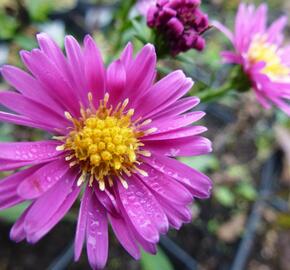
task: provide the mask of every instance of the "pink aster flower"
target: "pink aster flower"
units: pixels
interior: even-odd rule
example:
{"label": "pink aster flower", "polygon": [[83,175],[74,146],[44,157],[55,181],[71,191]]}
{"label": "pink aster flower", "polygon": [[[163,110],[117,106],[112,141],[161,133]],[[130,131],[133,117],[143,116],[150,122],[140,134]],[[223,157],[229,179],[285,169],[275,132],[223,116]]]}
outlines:
{"label": "pink aster flower", "polygon": [[271,102],[290,116],[290,104],[286,101],[290,99],[290,46],[282,47],[284,37],[282,32],[286,24],[287,18],[284,16],[273,22],[271,26],[267,28],[267,4],[262,4],[257,9],[252,5],[247,5],[241,2],[235,21],[235,29],[234,34],[224,26],[217,22],[215,24],[230,40],[234,44],[235,51],[226,51],[221,54],[226,62],[242,65],[244,71],[249,78],[255,91],[258,101],[266,108],[271,108]]}
{"label": "pink aster flower", "polygon": [[188,156],[205,154],[211,151],[211,142],[200,135],[207,128],[190,125],[204,116],[204,112],[186,112],[199,103],[196,97],[182,98],[192,86],[192,80],[188,78],[180,71],[176,71],[155,83],[156,56],[153,45],[146,45],[134,58],[132,45],[128,44],[119,58],[105,69],[99,50],[90,36],[85,36],[83,49],[72,36],[66,37],[65,44],[66,58],[58,46],[45,33],[37,35],[40,49],[21,52],[21,58],[29,72],[8,65],[1,68],[4,79],[17,91],[0,91],[0,103],[16,113],[0,112],[0,120],[7,122],[45,130],[52,135],[51,139],[33,142],[0,143],[0,171],[6,171],[24,167],[23,169],[3,179],[0,183],[0,209],[4,209],[26,201],[31,203],[11,229],[11,238],[17,242],[25,239],[31,243],[37,242],[56,225],[69,210],[83,190],[78,219],[75,240],[75,259],[78,261],[85,241],[89,261],[92,269],[100,269],[104,267],[108,254],[108,223],[110,223],[117,238],[127,251],[136,259],[140,257],[140,247],[151,253],[155,253],[159,235],[167,232],[169,225],[178,229],[185,222],[190,222],[191,213],[188,207],[194,198],[206,198],[210,195],[211,183],[208,177],[176,160],[176,156]]}
{"label": "pink aster flower", "polygon": [[166,0],[144,1],[145,0],[139,2],[139,10],[146,14],[148,26],[158,31],[157,34],[163,36],[162,41],[170,52],[171,54],[176,55],[182,52],[188,51],[190,49],[203,50],[205,46],[205,40],[201,35],[209,28],[209,24],[207,15],[203,13],[199,7],[201,2],[200,0]]}

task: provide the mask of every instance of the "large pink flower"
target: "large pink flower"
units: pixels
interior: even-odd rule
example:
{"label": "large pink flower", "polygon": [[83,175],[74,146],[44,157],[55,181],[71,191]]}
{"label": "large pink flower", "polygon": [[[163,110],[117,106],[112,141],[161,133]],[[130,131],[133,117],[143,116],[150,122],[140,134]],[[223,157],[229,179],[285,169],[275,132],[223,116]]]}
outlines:
{"label": "large pink flower", "polygon": [[188,206],[194,198],[206,198],[210,195],[211,183],[208,177],[176,160],[175,156],[188,156],[205,154],[212,150],[210,141],[199,135],[207,128],[190,125],[204,116],[203,112],[186,112],[200,102],[196,97],[182,98],[192,86],[192,80],[188,78],[180,71],[176,71],[154,84],[156,57],[153,45],[146,45],[134,58],[132,45],[128,44],[119,58],[105,69],[98,49],[90,36],[86,36],[83,49],[72,36],[65,37],[66,58],[58,46],[45,33],[37,36],[40,49],[21,52],[21,57],[30,74],[12,66],[3,66],[2,75],[17,91],[0,91],[0,103],[17,114],[0,112],[0,119],[7,122],[42,129],[54,135],[50,140],[35,142],[0,143],[0,171],[6,171],[26,166],[24,169],[0,181],[0,210],[29,200],[30,205],[11,229],[11,238],[17,242],[25,239],[31,243],[35,243],[54,227],[73,205],[83,188],[75,240],[75,260],[79,258],[85,239],[90,265],[95,269],[103,268],[107,260],[108,248],[108,222],[110,222],[117,238],[127,251],[136,259],[140,257],[140,247],[151,253],[155,253],[160,233],[165,234],[170,226],[178,229],[185,222],[190,222],[191,214]]}
{"label": "large pink flower", "polygon": [[286,101],[290,99],[290,47],[282,47],[283,35],[282,31],[286,24],[287,18],[283,16],[274,22],[267,29],[267,4],[262,4],[257,9],[252,5],[247,5],[241,2],[235,21],[235,29],[234,33],[218,22],[214,24],[228,37],[235,47],[235,51],[226,51],[222,53],[224,60],[229,63],[233,63],[242,65],[245,72],[249,77],[258,99],[261,104],[266,108],[270,108],[272,102],[290,116],[290,104]]}

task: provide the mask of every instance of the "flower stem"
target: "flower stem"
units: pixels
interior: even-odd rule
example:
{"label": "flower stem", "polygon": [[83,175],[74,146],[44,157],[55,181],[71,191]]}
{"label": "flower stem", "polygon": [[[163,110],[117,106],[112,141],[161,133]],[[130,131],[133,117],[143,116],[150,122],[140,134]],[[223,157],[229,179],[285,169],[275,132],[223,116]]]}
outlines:
{"label": "flower stem", "polygon": [[231,82],[226,82],[225,84],[218,88],[212,89],[214,88],[211,88],[207,90],[203,91],[199,93],[197,93],[197,96],[200,98],[201,102],[208,102],[223,96],[227,93],[233,90],[234,90],[232,85]]}
{"label": "flower stem", "polygon": [[241,67],[237,65],[231,71],[226,82],[221,86],[217,88],[210,88],[207,90],[205,90],[195,94],[200,98],[202,102],[208,102],[216,99],[222,97],[228,93],[232,91],[244,92],[249,90],[251,87],[251,83],[249,78],[244,72]]}

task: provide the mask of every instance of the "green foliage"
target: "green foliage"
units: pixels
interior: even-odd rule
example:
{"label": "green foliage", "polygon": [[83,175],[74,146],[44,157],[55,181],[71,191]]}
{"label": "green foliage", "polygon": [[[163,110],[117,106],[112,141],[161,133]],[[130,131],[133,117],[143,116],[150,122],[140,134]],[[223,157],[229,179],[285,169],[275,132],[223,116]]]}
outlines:
{"label": "green foliage", "polygon": [[10,16],[5,13],[3,9],[0,9],[0,26],[1,24],[0,31],[0,39],[8,39],[13,37],[16,31],[19,26],[19,23],[15,17]]}
{"label": "green foliage", "polygon": [[208,221],[207,228],[210,233],[215,234],[218,230],[220,226],[219,222],[215,219],[212,219]]}
{"label": "green foliage", "polygon": [[142,270],[174,270],[174,269],[169,259],[163,251],[159,247],[158,253],[155,255],[151,255],[145,252],[142,252],[142,257],[140,261]]}
{"label": "green foliage", "polygon": [[206,156],[192,157],[183,157],[179,158],[180,161],[187,165],[200,171],[205,172],[208,170],[214,170],[212,171],[218,170],[220,166],[219,161],[216,156],[212,155],[204,155]]}
{"label": "green foliage", "polygon": [[75,7],[76,1],[77,0],[25,0],[24,4],[30,16],[33,21],[43,21],[47,20],[49,14],[53,11],[64,11],[73,8],[74,5]]}
{"label": "green foliage", "polygon": [[247,181],[241,181],[238,185],[236,189],[235,190],[237,194],[241,196],[245,199],[249,201],[254,201],[256,199],[257,195],[257,193],[251,182]]}
{"label": "green foliage", "polygon": [[11,141],[12,138],[13,126],[9,124],[3,123],[0,126],[0,141]]}
{"label": "green foliage", "polygon": [[133,19],[132,21],[132,25],[135,31],[134,36],[144,44],[148,43],[149,39],[150,41],[150,36],[151,32],[149,28],[147,27],[146,23],[142,18],[141,20]]}
{"label": "green foliage", "polygon": [[272,130],[267,130],[267,132],[260,133],[257,137],[256,136],[255,142],[258,152],[258,157],[260,160],[264,160],[265,159],[269,156],[272,149],[274,136]]}
{"label": "green foliage", "polygon": [[26,0],[25,3],[25,5],[27,9],[32,20],[37,21],[42,21],[46,20],[48,15],[53,9],[53,2],[55,1],[43,0],[42,1],[36,0]]}
{"label": "green foliage", "polygon": [[23,34],[19,34],[14,37],[15,44],[16,43],[23,49],[27,50],[31,50],[36,47],[37,47],[37,44],[34,37],[28,36]]}
{"label": "green foliage", "polygon": [[223,186],[219,186],[214,189],[214,196],[218,202],[222,205],[226,207],[231,207],[234,205],[235,201],[235,196],[233,192],[229,187]]}
{"label": "green foliage", "polygon": [[241,165],[231,165],[227,170],[227,175],[231,177],[232,178],[239,180],[246,181],[251,181],[252,179],[249,172],[249,168],[247,166]]}
{"label": "green foliage", "polygon": [[0,219],[1,219],[9,223],[14,223],[24,211],[27,207],[30,204],[27,202],[20,204],[8,209],[0,211]]}

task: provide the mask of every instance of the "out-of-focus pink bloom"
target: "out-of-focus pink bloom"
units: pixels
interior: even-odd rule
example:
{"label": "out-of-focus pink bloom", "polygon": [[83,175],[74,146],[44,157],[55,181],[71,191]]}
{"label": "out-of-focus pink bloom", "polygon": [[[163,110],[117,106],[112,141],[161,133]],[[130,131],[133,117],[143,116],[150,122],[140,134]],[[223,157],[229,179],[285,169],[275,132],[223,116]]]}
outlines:
{"label": "out-of-focus pink bloom", "polygon": [[[200,5],[200,0],[156,0],[147,11],[147,22],[149,27],[157,30],[157,34],[163,36],[163,41],[174,56],[181,52],[184,52],[190,49],[203,50],[205,46],[205,39],[200,35],[209,28],[208,16],[202,12],[199,7]],[[146,7],[143,8],[146,12]]]}
{"label": "out-of-focus pink bloom", "polygon": [[284,16],[273,22],[271,26],[267,28],[267,4],[262,4],[257,9],[252,5],[248,5],[241,3],[236,17],[234,33],[218,22],[212,23],[227,36],[234,45],[235,51],[228,51],[222,52],[222,56],[225,61],[229,63],[233,63],[241,65],[251,82],[259,102],[266,108],[271,108],[271,102],[290,116],[290,106],[288,101],[290,98],[290,46],[282,46],[284,37],[282,32],[286,24],[287,18]]}
{"label": "out-of-focus pink bloom", "polygon": [[156,55],[153,45],[147,45],[133,58],[133,46],[129,43],[118,59],[105,68],[99,51],[91,36],[86,36],[83,49],[73,37],[67,36],[65,40],[66,57],[58,46],[45,33],[37,36],[40,48],[21,52],[22,60],[30,73],[13,66],[3,66],[1,72],[6,81],[12,85],[16,91],[0,91],[0,103],[16,113],[0,112],[0,120],[16,124],[45,130],[54,136],[49,140],[29,142],[0,143],[0,172],[25,167],[0,181],[0,209],[5,209],[26,201],[30,204],[11,229],[11,238],[17,242],[25,239],[31,243],[37,242],[55,226],[69,210],[78,197],[83,187],[75,239],[75,260],[79,259],[85,241],[89,262],[93,269],[100,269],[104,267],[108,257],[108,223],[110,223],[117,238],[127,251],[137,260],[140,256],[140,247],[151,253],[155,253],[159,235],[167,232],[170,225],[178,230],[184,222],[190,222],[191,212],[188,207],[194,198],[206,198],[210,195],[211,183],[208,177],[176,160],[176,156],[188,156],[205,154],[211,151],[211,142],[200,135],[207,128],[191,125],[203,117],[203,112],[186,112],[199,103],[198,98],[192,97],[182,98],[192,86],[193,82],[180,71],[176,71],[155,83],[156,67]]}
{"label": "out-of-focus pink bloom", "polygon": [[146,17],[147,15],[147,13],[151,6],[156,5],[156,1],[158,0],[139,0],[136,5],[138,10],[142,15]]}

